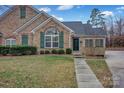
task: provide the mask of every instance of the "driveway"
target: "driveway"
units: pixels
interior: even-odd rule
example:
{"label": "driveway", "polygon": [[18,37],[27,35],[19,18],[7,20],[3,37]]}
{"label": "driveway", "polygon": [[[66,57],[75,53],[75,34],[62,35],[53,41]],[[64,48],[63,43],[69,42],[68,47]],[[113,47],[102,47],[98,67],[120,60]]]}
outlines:
{"label": "driveway", "polygon": [[111,71],[113,76],[114,86],[114,87],[119,88],[124,88],[124,51],[106,51],[106,58],[107,56],[106,61]]}

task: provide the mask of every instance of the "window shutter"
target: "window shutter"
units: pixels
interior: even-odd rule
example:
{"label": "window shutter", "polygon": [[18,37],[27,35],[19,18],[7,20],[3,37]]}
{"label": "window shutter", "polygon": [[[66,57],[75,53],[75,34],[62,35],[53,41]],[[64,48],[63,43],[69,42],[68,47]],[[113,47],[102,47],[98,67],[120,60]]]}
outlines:
{"label": "window shutter", "polygon": [[26,14],[26,7],[24,6],[20,6],[20,18],[25,18]]}
{"label": "window shutter", "polygon": [[28,35],[22,35],[22,45],[28,45]]}
{"label": "window shutter", "polygon": [[64,48],[64,33],[63,32],[59,32],[59,48]]}
{"label": "window shutter", "polygon": [[40,48],[44,48],[44,32],[41,32],[40,35]]}

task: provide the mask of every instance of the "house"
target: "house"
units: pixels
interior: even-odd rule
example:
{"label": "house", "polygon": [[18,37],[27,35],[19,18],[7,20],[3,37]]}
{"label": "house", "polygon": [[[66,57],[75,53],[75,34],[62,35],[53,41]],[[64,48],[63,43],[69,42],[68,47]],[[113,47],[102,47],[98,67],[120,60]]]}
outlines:
{"label": "house", "polygon": [[36,46],[38,49],[38,51],[45,49],[59,49],[59,48],[63,49],[70,48],[74,50],[72,51],[79,51],[79,52],[84,54],[85,55],[104,55],[105,50],[105,46],[106,32],[101,28],[91,28],[93,27],[89,24],[82,24],[82,22],[78,21],[65,22],[61,22],[55,18],[43,11],[40,11],[36,9],[32,6],[26,5],[28,6],[14,6],[12,7],[0,17],[0,45],[10,45],[8,46],[17,45],[21,45]]}

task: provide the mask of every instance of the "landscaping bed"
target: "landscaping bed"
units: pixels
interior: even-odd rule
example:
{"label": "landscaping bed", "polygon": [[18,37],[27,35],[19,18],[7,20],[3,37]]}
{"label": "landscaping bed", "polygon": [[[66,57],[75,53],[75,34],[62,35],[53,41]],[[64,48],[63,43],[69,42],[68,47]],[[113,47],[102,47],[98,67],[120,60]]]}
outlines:
{"label": "landscaping bed", "polygon": [[21,88],[30,87],[38,88],[43,87],[77,87],[75,75],[75,71],[74,67],[73,58],[71,55],[63,55],[59,56],[55,55],[32,55],[28,56],[15,56],[11,57],[5,56],[7,57],[1,57],[0,60],[0,87],[23,87]]}
{"label": "landscaping bed", "polygon": [[112,75],[104,59],[87,59],[86,61],[95,74],[96,76],[105,88],[109,88],[113,87]]}
{"label": "landscaping bed", "polygon": [[37,52],[37,48],[33,46],[0,46],[0,56],[18,56],[27,55],[31,55],[42,54],[40,55],[47,54],[58,54],[56,55],[60,54],[58,55],[67,54],[72,54],[72,49],[71,48],[61,49],[62,48],[58,49],[43,49],[39,51],[39,49]]}
{"label": "landscaping bed", "polygon": [[9,56],[7,55],[11,56],[10,55],[16,56],[27,55],[33,55],[37,53],[37,48],[32,46],[0,46],[0,55],[5,56]]}

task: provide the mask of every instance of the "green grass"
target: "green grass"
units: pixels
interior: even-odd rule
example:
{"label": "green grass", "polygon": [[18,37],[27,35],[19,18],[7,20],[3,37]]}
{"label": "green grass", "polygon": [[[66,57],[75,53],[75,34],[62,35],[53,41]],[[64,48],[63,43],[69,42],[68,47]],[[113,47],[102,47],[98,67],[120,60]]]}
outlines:
{"label": "green grass", "polygon": [[42,56],[27,56],[9,57],[0,57],[0,87],[77,87],[76,83],[75,74],[73,59],[73,57],[71,56],[58,56],[48,55],[44,55]]}
{"label": "green grass", "polygon": [[86,61],[90,67],[96,75],[96,76],[105,88],[108,88],[113,87],[112,75],[104,59],[88,59],[90,60],[86,60]]}

